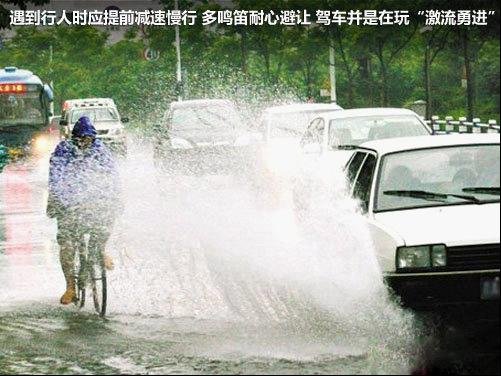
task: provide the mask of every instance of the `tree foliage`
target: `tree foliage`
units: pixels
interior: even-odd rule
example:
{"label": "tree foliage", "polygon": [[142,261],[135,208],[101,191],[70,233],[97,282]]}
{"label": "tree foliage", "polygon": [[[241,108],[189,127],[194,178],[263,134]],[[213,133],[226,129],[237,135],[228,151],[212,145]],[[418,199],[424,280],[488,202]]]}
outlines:
{"label": "tree foliage", "polygon": [[[230,97],[255,109],[267,103],[313,98],[317,101],[329,100],[320,96],[320,89],[329,89],[329,44],[333,43],[336,54],[338,103],[345,108],[375,106],[408,106],[426,96],[424,66],[426,45],[431,49],[430,73],[431,108],[435,114],[499,119],[499,53],[499,24],[487,27],[460,27],[434,28],[428,33],[422,32],[420,24],[416,23],[406,27],[400,26],[377,27],[351,26],[312,27],[248,26],[181,27],[184,94],[186,98],[215,97]],[[17,28],[15,37],[0,50],[0,66],[13,65],[32,70],[48,82],[54,81],[57,108],[64,99],[94,96],[114,97],[124,113],[140,124],[158,121],[169,102],[176,99],[174,32],[172,27],[151,27],[145,32],[132,27],[120,42],[110,45],[105,31],[89,27],[73,27],[59,26],[52,28]],[[233,0],[233,6],[243,9],[291,9],[305,7],[304,0]],[[306,6],[312,13],[316,9],[352,9],[357,7],[351,1],[310,0]],[[196,6],[200,9],[221,9],[221,3],[180,1],[180,7]],[[162,57],[157,61],[144,61],[142,51],[147,46],[159,50]],[[439,8],[437,1],[415,1],[411,10]],[[392,9],[402,2],[380,0],[371,9]],[[462,81],[467,63],[470,70],[469,88],[463,88]],[[172,9],[172,1],[164,0],[165,6]],[[465,53],[463,42],[466,33],[468,45]],[[54,54],[50,62],[50,45]],[[492,2],[486,2],[485,7],[492,6]],[[500,5],[493,5],[498,13]],[[459,2],[458,9],[466,5]]]}

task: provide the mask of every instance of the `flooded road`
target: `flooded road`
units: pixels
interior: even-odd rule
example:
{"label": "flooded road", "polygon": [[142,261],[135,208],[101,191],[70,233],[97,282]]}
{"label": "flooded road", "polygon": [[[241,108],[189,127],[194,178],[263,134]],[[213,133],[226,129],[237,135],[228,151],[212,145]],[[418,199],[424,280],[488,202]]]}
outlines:
{"label": "flooded road", "polygon": [[[5,373],[142,373],[161,374],[184,373],[364,374],[373,373],[412,373],[429,352],[451,348],[449,338],[464,351],[474,344],[490,344],[474,351],[487,356],[486,370],[499,364],[488,356],[499,352],[499,334],[493,334],[491,323],[465,331],[452,329],[441,338],[428,325],[429,321],[397,307],[388,297],[371,254],[370,242],[349,201],[339,196],[335,208],[320,207],[303,229],[298,229],[285,195],[277,197],[273,205],[262,205],[241,182],[221,177],[168,179],[158,173],[151,159],[148,147],[141,144],[131,148],[131,156],[120,164],[124,189],[125,213],[117,223],[107,250],[115,259],[116,269],[109,275],[110,299],[107,319],[102,320],[88,308],[62,307],[57,303],[65,287],[55,241],[56,223],[45,216],[47,157],[22,165],[10,165],[0,176],[0,372]],[[459,373],[478,373],[463,364],[456,362]],[[460,357],[447,353],[454,363]]]}

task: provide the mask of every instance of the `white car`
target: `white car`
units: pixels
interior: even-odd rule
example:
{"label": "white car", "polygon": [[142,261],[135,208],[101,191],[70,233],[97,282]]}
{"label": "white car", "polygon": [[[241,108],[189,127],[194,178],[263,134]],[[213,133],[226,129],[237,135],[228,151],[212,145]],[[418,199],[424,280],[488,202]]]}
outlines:
{"label": "white car", "polygon": [[[301,140],[308,126],[312,120],[324,114],[336,112],[341,112],[343,109],[338,105],[334,103],[297,103],[269,107],[263,110],[259,123],[259,127],[264,136],[265,143],[262,152],[262,158],[266,169],[270,171],[270,178],[273,174],[284,175],[289,175],[295,168],[299,162],[300,154],[302,153],[301,144]],[[271,182],[268,184],[277,184]]]}
{"label": "white car", "polygon": [[261,117],[260,127],[265,136],[265,140],[269,142],[275,139],[288,138],[301,138],[312,119],[316,118],[324,113],[329,113],[343,109],[338,104],[317,103],[300,103],[298,104],[288,104],[269,107],[264,110]]}
{"label": "white car", "polygon": [[[370,140],[374,140],[416,136],[432,136],[432,130],[417,114],[410,110],[397,108],[361,108],[323,113],[311,122],[302,137],[299,148],[302,155],[301,162],[295,162],[305,164],[304,170],[308,171],[321,159],[324,164],[328,164],[334,169],[341,170],[346,164],[353,154],[353,150],[359,145]],[[299,212],[306,210],[310,201],[312,183],[305,174],[301,173],[301,178],[295,180],[293,188],[293,196],[295,209]],[[282,158],[287,163],[291,159],[290,155]],[[276,159],[280,156],[275,153]]]}
{"label": "white car", "polygon": [[[406,137],[428,135],[433,133],[431,128],[412,110],[398,108],[360,108],[324,113],[312,120],[302,137],[301,144],[305,152],[325,154],[334,151],[349,150],[367,141],[400,137]],[[338,159],[344,154],[343,166],[353,152],[346,153],[337,153]]]}
{"label": "white car", "polygon": [[359,200],[371,231],[378,260],[387,283],[402,299],[403,303],[416,307],[427,307],[439,304],[460,303],[475,303],[492,301],[499,306],[500,236],[500,136],[496,134],[413,137],[374,141],[363,144],[357,149],[346,167],[347,174],[353,196]]}
{"label": "white car", "polygon": [[114,150],[122,154],[126,154],[126,136],[123,123],[129,122],[129,118],[122,118],[119,113],[114,101],[110,98],[88,98],[80,99],[66,100],[63,105],[63,109],[60,122],[61,130],[61,136],[68,137],[71,133],[73,126],[81,116],[88,116],[93,123],[97,131],[97,137]]}

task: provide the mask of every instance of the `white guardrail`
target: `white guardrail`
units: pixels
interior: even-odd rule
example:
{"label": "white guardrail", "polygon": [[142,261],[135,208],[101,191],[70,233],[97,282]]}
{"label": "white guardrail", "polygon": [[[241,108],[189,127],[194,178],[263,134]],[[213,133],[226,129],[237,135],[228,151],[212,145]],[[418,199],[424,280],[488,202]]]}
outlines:
{"label": "white guardrail", "polygon": [[490,120],[486,123],[482,123],[479,118],[474,118],[470,123],[466,118],[462,117],[457,120],[455,120],[450,116],[445,117],[442,121],[438,116],[433,116],[431,120],[426,121],[433,129],[435,133],[439,134],[448,133],[500,133],[500,127],[495,120]]}

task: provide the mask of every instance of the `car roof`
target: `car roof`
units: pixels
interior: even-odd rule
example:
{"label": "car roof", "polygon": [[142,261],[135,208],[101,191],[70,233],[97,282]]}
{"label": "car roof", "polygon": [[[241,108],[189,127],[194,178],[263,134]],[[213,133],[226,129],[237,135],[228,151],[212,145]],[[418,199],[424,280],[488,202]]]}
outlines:
{"label": "car roof", "polygon": [[408,109],[400,108],[394,108],[379,107],[375,108],[368,108],[348,109],[341,111],[335,111],[327,113],[321,116],[328,120],[347,118],[355,117],[372,116],[386,116],[409,115],[413,115],[419,117],[416,113]]}
{"label": "car roof", "polygon": [[297,103],[295,104],[288,104],[269,107],[264,110],[264,114],[268,115],[291,114],[301,112],[301,113],[314,112],[325,112],[338,111],[343,109],[339,105],[331,103]]}
{"label": "car roof", "polygon": [[466,134],[444,135],[438,135],[422,136],[395,138],[371,141],[364,143],[359,146],[360,149],[368,149],[376,152],[380,155],[403,151],[408,151],[420,149],[454,146],[467,145],[490,144],[500,144],[500,134],[488,133],[490,134]]}
{"label": "car roof", "polygon": [[171,102],[170,107],[172,109],[186,108],[193,107],[204,107],[221,105],[228,106],[235,106],[235,103],[233,101],[226,99],[197,99],[195,100],[189,100],[177,101]]}
{"label": "car roof", "polygon": [[75,107],[86,106],[115,106],[115,104],[112,98],[84,98],[80,99],[75,99],[65,100],[64,103],[67,107],[71,107],[71,108]]}

